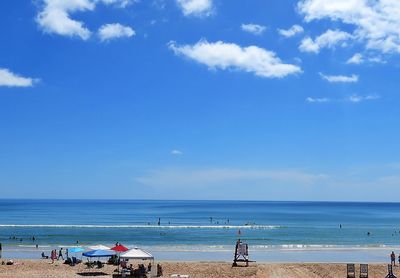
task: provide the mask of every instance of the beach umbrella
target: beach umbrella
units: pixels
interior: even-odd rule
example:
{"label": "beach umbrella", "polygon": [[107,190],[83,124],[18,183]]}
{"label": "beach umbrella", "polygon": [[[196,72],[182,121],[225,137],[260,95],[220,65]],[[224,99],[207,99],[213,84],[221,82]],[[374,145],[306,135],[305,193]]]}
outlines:
{"label": "beach umbrella", "polygon": [[151,254],[141,249],[137,248],[133,248],[125,252],[120,255],[120,258],[128,259],[143,260],[154,260],[154,256]]}
{"label": "beach umbrella", "polygon": [[113,250],[117,252],[125,252],[129,250],[128,248],[122,245],[118,245],[114,247],[110,249]]}
{"label": "beach umbrella", "polygon": [[95,245],[93,246],[89,246],[88,248],[92,250],[108,250],[112,249],[104,245]]}
{"label": "beach umbrella", "polygon": [[110,257],[116,254],[115,253],[115,252],[111,250],[91,250],[93,251],[86,252],[82,254],[83,256],[88,257],[106,257]]}
{"label": "beach umbrella", "polygon": [[[116,251],[119,255],[121,252],[125,252],[129,250],[128,248],[120,244],[118,245],[117,245],[110,249]],[[120,260],[118,257],[118,271],[119,273]]]}
{"label": "beach umbrella", "polygon": [[70,248],[69,247],[68,252],[75,253],[81,252],[85,251],[85,249],[81,247],[72,247],[74,248]]}

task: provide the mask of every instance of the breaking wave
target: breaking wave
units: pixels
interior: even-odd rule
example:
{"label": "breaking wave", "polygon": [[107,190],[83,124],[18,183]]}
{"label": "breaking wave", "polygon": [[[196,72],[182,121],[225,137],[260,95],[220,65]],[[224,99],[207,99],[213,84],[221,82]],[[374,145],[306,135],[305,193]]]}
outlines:
{"label": "breaking wave", "polygon": [[131,229],[254,229],[267,230],[274,229],[283,228],[283,226],[268,225],[160,225],[162,226],[154,225],[105,225],[67,224],[1,224],[0,228],[90,228],[97,229],[95,228],[110,229],[122,228]]}

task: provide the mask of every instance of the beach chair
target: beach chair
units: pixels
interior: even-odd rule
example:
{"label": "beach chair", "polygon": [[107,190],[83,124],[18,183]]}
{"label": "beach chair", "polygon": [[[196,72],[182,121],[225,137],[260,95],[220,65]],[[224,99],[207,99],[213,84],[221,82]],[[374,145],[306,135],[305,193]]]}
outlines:
{"label": "beach chair", "polygon": [[353,264],[347,264],[347,278],[355,278],[355,265]]}
{"label": "beach chair", "polygon": [[388,264],[388,273],[386,277],[384,278],[396,278],[396,277],[393,273],[393,268],[391,264]]}
{"label": "beach chair", "polygon": [[190,278],[190,276],[186,274],[185,275],[179,274],[173,274],[169,277],[174,278]]}
{"label": "beach chair", "polygon": [[358,277],[363,278],[368,278],[368,264],[360,264],[360,276]]}

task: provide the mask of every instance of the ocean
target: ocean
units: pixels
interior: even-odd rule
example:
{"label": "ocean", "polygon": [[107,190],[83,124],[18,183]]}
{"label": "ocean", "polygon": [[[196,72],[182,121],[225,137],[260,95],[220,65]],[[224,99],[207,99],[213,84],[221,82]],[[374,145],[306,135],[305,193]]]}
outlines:
{"label": "ocean", "polygon": [[249,244],[250,254],[255,258],[262,261],[369,261],[379,262],[386,261],[388,252],[400,249],[400,203],[305,202],[222,201],[105,200],[0,200],[0,241],[3,247],[2,257],[37,257],[38,253],[56,247],[86,246],[101,244],[112,246],[118,242],[130,247],[137,246],[148,250],[165,260],[199,260],[204,259],[231,260],[235,243],[238,238]]}

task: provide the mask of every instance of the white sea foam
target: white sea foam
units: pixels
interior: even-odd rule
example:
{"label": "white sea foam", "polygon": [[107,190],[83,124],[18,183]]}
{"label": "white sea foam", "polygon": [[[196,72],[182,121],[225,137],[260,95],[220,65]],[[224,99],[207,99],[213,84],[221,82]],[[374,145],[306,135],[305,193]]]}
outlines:
{"label": "white sea foam", "polygon": [[[380,250],[386,250],[399,249],[400,246],[389,245],[328,245],[330,244],[322,245],[317,244],[313,245],[291,244],[287,244],[285,245],[249,245],[251,251],[260,252],[265,252],[272,251],[270,252],[281,251],[357,251]],[[143,248],[148,249],[153,251],[164,252],[231,252],[233,248],[231,245],[158,245],[156,246],[142,246]]]}
{"label": "white sea foam", "polygon": [[[294,244],[286,244],[284,245],[250,245],[250,251],[255,252],[300,251],[362,251],[385,250],[395,250],[400,248],[400,245],[386,245],[382,244],[372,245],[338,245],[320,244],[322,245],[314,244],[310,245]],[[234,246],[228,245],[190,245],[184,244],[178,245],[150,245],[138,246],[141,248],[155,252],[231,252]],[[38,251],[34,245],[21,245],[11,246],[13,245],[7,247],[7,251]],[[62,245],[40,245],[40,250],[50,250],[61,247],[66,248],[76,247],[76,245]],[[139,247],[136,245],[127,244],[126,246],[130,248]],[[106,245],[110,246],[114,245],[111,243],[105,243]],[[78,245],[86,249],[87,245]]]}
{"label": "white sea foam", "polygon": [[1,224],[0,228],[62,228],[103,228],[107,229],[120,228],[125,228],[148,229],[262,229],[267,230],[272,229],[283,228],[282,226],[270,225],[208,225],[160,225],[162,226],[154,225],[92,225],[80,224],[76,225],[64,224]]}

